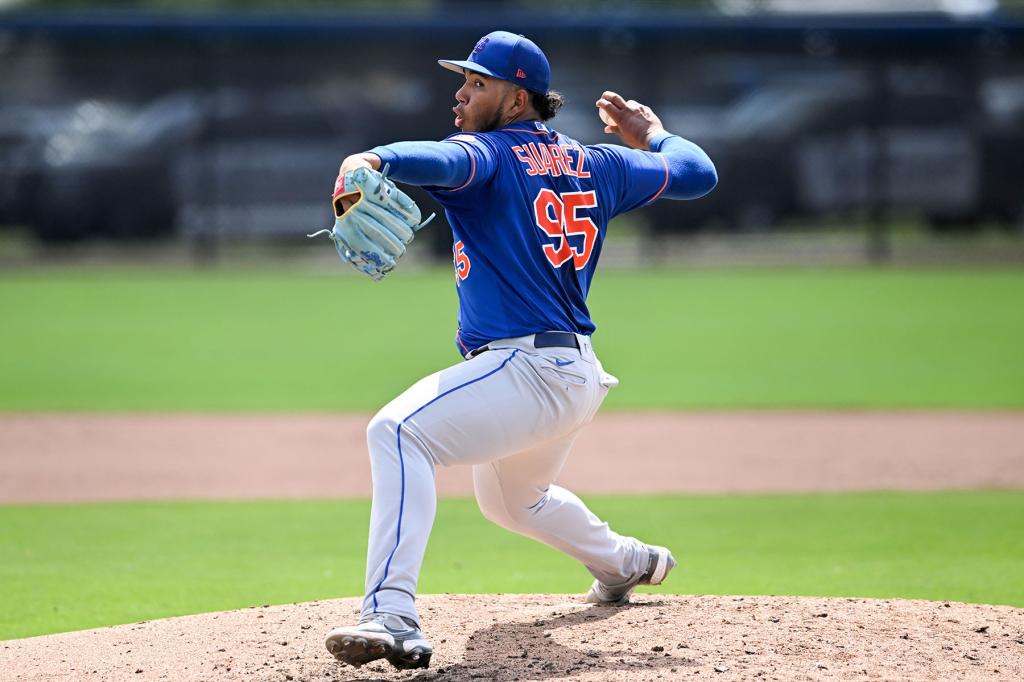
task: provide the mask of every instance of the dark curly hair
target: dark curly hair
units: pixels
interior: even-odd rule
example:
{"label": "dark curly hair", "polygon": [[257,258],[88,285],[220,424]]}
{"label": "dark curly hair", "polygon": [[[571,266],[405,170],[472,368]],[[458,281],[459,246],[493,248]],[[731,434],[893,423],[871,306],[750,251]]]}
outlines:
{"label": "dark curly hair", "polygon": [[564,96],[560,93],[550,89],[547,93],[543,94],[535,92],[530,92],[532,105],[539,115],[542,121],[546,121],[554,117],[564,104],[565,100]]}

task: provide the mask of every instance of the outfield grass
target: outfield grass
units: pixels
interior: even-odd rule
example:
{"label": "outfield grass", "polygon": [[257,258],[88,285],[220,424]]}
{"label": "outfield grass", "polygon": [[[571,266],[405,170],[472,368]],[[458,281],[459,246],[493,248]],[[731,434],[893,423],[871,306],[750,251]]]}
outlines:
{"label": "outfield grass", "polygon": [[[323,502],[212,502],[0,507],[0,639],[266,603],[281,603],[361,594],[369,504],[363,501]],[[683,564],[664,589],[686,594],[785,594],[922,598],[1024,605],[1024,492],[898,493],[779,496],[679,496],[587,498],[590,505],[620,531],[670,546]],[[582,592],[590,579],[582,567],[552,550],[488,524],[468,499],[443,499],[420,585],[421,592]]]}
{"label": "outfield grass", "polygon": [[[85,268],[0,274],[0,309],[5,325],[0,341],[0,410],[374,410],[426,373],[458,361],[453,342],[456,300],[450,271],[397,273],[378,285],[355,276],[316,276],[297,273],[159,271]],[[851,269],[832,272],[800,271],[691,272],[672,270],[600,273],[590,301],[599,327],[594,342],[607,368],[623,380],[606,401],[611,408],[1024,408],[1024,314],[1024,271],[902,271]]]}

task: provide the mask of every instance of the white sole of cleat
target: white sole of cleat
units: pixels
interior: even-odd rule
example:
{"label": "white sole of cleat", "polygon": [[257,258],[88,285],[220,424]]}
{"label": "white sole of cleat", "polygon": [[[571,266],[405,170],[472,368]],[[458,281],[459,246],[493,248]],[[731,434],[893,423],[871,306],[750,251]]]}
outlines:
{"label": "white sole of cleat", "polygon": [[671,569],[675,567],[676,563],[670,552],[667,549],[659,548],[657,562],[648,584],[653,585],[658,585],[662,583]]}

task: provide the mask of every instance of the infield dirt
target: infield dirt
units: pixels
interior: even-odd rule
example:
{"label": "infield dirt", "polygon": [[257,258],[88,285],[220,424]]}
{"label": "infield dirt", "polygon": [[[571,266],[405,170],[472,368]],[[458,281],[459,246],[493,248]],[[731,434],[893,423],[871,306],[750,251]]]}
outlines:
{"label": "infield dirt", "polygon": [[[607,681],[703,679],[1024,679],[1024,608],[899,600],[642,595],[628,608],[591,607],[577,595],[423,595],[417,600],[435,653],[429,670],[399,673],[380,661],[358,670],[340,665],[324,650],[323,637],[332,626],[353,623],[359,602],[353,598],[189,616],[99,629],[0,642],[0,678],[22,682],[41,680],[327,680],[364,681],[568,680]],[[602,415],[582,434],[560,481],[582,492],[703,492],[1024,487],[1024,414],[878,413],[634,414]],[[0,415],[0,503],[113,499],[366,496],[370,488],[362,433],[369,416]],[[471,495],[466,469],[438,470],[441,493]],[[629,457],[629,476],[607,476],[609,467],[621,469],[624,455]]]}
{"label": "infield dirt", "polygon": [[[1024,488],[1024,413],[884,412],[620,413],[602,414],[582,430],[558,481],[576,492],[590,494],[786,492]],[[290,498],[367,498],[372,488],[364,432],[371,415],[172,415],[0,414],[0,503],[67,502],[110,500]],[[473,495],[470,467],[437,468],[440,495]]]}
{"label": "infield dirt", "polygon": [[1024,608],[919,601],[774,597],[640,596],[627,608],[582,605],[580,595],[426,595],[420,598],[421,615],[436,651],[428,670],[399,672],[380,660],[357,670],[336,662],[323,648],[323,636],[333,625],[353,623],[359,604],[354,598],[206,614],[5,642],[0,649],[0,669],[8,680],[189,680],[332,681],[429,680],[437,682],[543,680],[612,681],[700,679],[917,679],[1024,679]]}

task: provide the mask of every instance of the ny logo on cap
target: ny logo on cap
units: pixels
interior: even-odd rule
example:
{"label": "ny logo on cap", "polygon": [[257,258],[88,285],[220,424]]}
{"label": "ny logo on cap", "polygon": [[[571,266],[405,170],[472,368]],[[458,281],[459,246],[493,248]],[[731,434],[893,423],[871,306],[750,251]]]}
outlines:
{"label": "ny logo on cap", "polygon": [[486,46],[490,39],[490,38],[485,36],[476,44],[472,52],[472,55],[475,55],[482,51]]}

